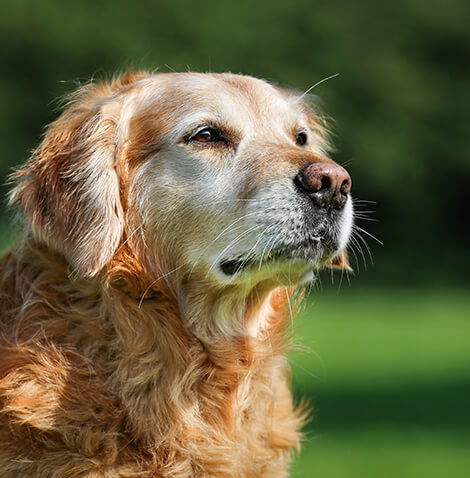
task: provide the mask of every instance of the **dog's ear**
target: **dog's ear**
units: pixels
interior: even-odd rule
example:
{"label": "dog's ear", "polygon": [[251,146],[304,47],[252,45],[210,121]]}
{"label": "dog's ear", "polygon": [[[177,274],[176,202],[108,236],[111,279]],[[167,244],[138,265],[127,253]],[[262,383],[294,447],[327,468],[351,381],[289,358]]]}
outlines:
{"label": "dog's ear", "polygon": [[329,266],[333,268],[343,269],[350,272],[354,272],[351,266],[350,265],[348,257],[346,250],[343,249],[332,261]]}
{"label": "dog's ear", "polygon": [[118,103],[110,101],[110,87],[99,85],[82,88],[59,118],[48,127],[42,142],[31,158],[26,167],[12,175],[16,185],[10,196],[10,203],[18,205],[30,222],[35,235],[63,252],[78,275],[94,275],[110,261],[121,239],[123,231],[123,212],[120,200],[120,184],[116,169],[117,141],[116,127],[120,112]]}

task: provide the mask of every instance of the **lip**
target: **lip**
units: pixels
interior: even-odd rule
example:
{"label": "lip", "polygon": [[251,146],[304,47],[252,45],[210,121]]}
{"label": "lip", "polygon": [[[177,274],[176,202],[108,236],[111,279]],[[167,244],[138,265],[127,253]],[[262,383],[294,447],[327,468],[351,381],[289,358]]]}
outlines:
{"label": "lip", "polygon": [[285,254],[285,250],[281,249],[277,249],[264,256],[263,255],[258,257],[254,256],[240,256],[224,260],[220,263],[220,267],[223,273],[227,275],[233,275],[237,274],[250,267],[257,265],[262,265],[269,262],[275,262],[281,258]]}
{"label": "lip", "polygon": [[311,241],[295,245],[276,247],[267,254],[253,255],[240,255],[222,260],[219,265],[223,273],[228,276],[233,276],[255,267],[259,268],[265,265],[296,261],[298,262],[309,263],[313,265],[321,263],[322,259],[326,256],[330,256],[335,249],[330,246],[323,238],[315,237]]}

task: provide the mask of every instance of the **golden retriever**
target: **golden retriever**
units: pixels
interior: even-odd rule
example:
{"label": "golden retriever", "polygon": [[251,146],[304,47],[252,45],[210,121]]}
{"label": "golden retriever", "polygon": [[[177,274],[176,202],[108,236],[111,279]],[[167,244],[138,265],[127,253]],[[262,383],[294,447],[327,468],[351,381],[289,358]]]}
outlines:
{"label": "golden retriever", "polygon": [[287,477],[291,455],[299,446],[303,412],[294,406],[288,386],[289,368],[285,357],[290,314],[297,301],[292,294],[315,277],[317,269],[326,266],[348,267],[345,251],[352,228],[353,214],[349,173],[328,158],[328,138],[322,117],[308,105],[304,96],[243,75],[184,73],[152,74],[140,72],[80,88],[70,99],[62,115],[48,127],[42,142],[26,166],[14,174],[15,185],[10,198],[25,217],[20,240],[0,261],[0,477],[11,477],[267,477]]}

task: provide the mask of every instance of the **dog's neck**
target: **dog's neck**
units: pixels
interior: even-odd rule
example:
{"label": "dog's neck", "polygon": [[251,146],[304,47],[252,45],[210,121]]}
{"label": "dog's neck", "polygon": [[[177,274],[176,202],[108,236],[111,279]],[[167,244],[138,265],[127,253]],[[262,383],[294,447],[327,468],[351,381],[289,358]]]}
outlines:
{"label": "dog's neck", "polygon": [[[273,402],[276,388],[286,366],[284,357],[286,328],[290,324],[287,302],[292,292],[283,287],[271,291],[264,287],[254,290],[244,298],[225,296],[218,290],[212,297],[206,288],[205,293],[194,288],[179,288],[166,279],[147,285],[140,283],[141,278],[128,276],[126,280],[119,269],[120,275],[106,281],[110,286],[104,294],[107,309],[111,315],[118,339],[116,346],[121,357],[111,378],[113,385],[129,408],[130,425],[136,436],[150,442],[157,440],[162,443],[175,431],[169,427],[177,423],[187,423],[191,428],[191,420],[200,414],[226,428],[233,427],[241,413],[254,405],[245,401],[242,405],[236,397],[243,391],[248,396],[257,396],[247,391],[259,388],[267,408]],[[159,424],[157,430],[148,423]]]}

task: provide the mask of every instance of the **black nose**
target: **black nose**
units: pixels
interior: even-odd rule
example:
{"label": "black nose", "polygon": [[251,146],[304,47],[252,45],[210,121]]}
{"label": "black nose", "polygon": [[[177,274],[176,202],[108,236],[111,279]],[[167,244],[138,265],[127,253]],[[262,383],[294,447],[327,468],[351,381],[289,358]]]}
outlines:
{"label": "black nose", "polygon": [[351,179],[347,171],[342,167],[335,163],[325,162],[315,162],[310,164],[306,167],[296,176],[295,181],[300,190],[309,196],[318,207],[326,208],[341,209],[346,203],[348,195],[351,189]]}

